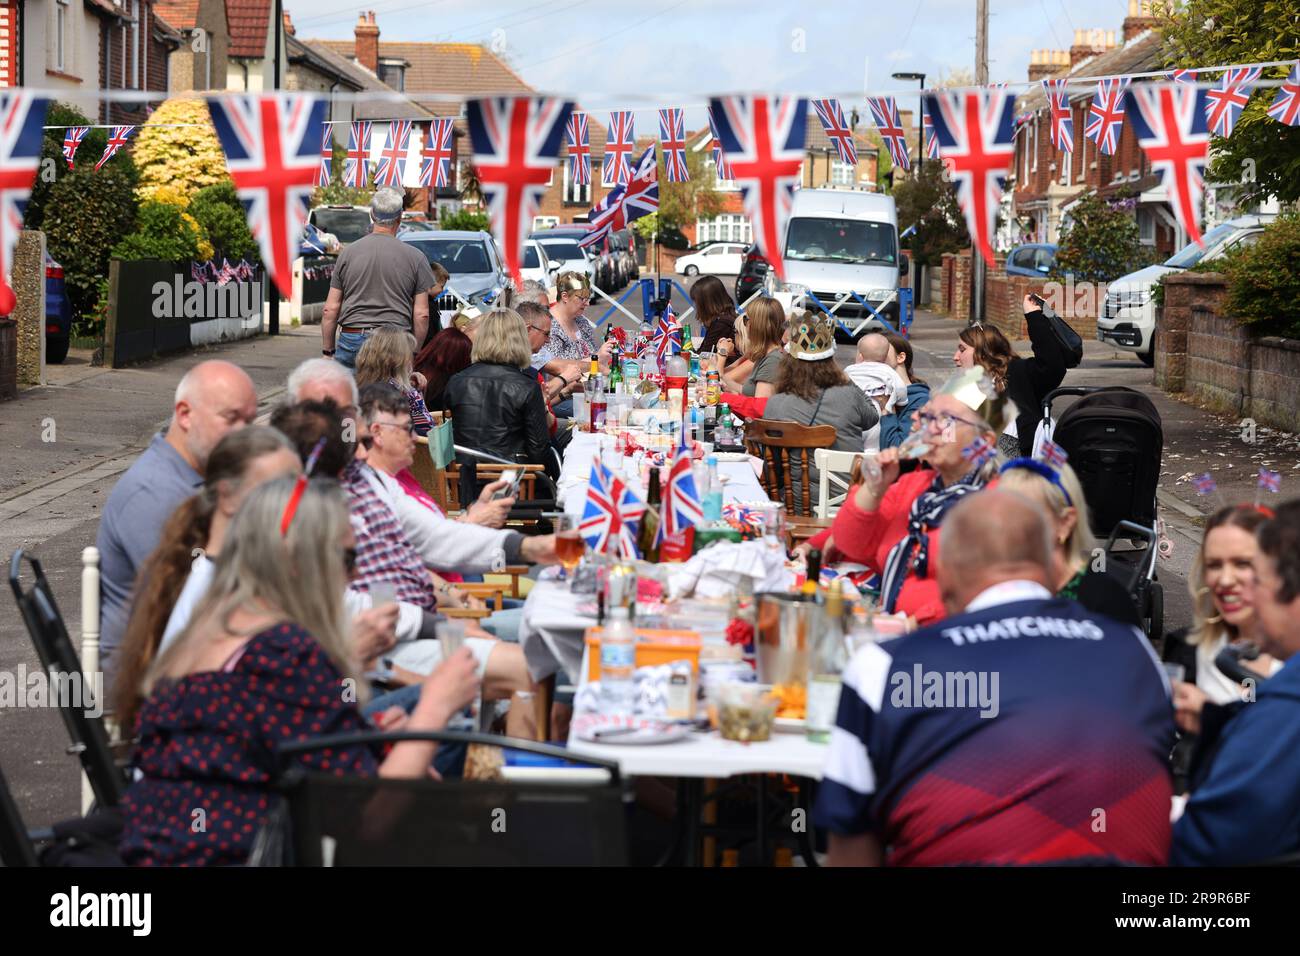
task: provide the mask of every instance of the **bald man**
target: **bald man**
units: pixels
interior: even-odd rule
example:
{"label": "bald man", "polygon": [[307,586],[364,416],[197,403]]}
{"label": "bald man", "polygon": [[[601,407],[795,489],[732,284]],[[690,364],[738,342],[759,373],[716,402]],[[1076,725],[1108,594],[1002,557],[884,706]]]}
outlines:
{"label": "bald man", "polygon": [[949,511],[940,530],[939,585],[949,617],[896,640],[861,645],[845,672],[838,713],[815,809],[815,823],[828,831],[832,865],[1007,865],[1080,863],[1165,864],[1169,851],[1171,782],[1166,759],[1175,736],[1168,683],[1144,636],[1131,626],[1092,614],[1072,600],[1054,598],[1048,588],[1052,544],[1049,520],[1039,505],[1013,493],[994,489],[967,495]]}
{"label": "bald man", "polygon": [[166,431],[155,435],[147,449],[120,478],[105,502],[97,537],[101,571],[100,643],[102,664],[109,682],[116,668],[113,658],[122,639],[130,611],[130,597],[137,571],[158,543],[163,526],[176,507],[199,489],[210,453],[223,436],[252,422],[257,413],[257,394],[252,381],[240,367],[226,361],[215,360],[198,363],[183,376],[176,389],[172,419]]}

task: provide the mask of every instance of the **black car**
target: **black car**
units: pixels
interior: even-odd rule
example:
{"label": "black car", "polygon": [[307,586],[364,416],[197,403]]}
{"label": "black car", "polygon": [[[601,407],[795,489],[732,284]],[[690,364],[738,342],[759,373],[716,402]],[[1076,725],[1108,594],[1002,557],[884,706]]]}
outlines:
{"label": "black car", "polygon": [[743,303],[757,292],[763,288],[769,267],[768,261],[756,251],[756,246],[751,245],[745,251],[742,261],[742,265],[736,281],[735,296],[738,305]]}

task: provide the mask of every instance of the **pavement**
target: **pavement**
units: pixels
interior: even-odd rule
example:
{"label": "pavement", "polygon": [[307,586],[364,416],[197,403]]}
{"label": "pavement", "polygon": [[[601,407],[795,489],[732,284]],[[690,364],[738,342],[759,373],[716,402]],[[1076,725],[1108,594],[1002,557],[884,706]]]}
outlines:
{"label": "pavement", "polygon": [[[309,325],[279,335],[219,345],[121,370],[91,367],[88,352],[73,351],[64,365],[49,367],[49,385],[24,391],[16,401],[0,403],[0,446],[7,450],[0,475],[0,555],[7,556],[21,546],[41,559],[71,635],[80,636],[80,552],[95,541],[100,507],[116,480],[169,418],[175,386],[186,370],[203,359],[220,357],[240,364],[253,378],[263,408],[280,396],[288,373],[299,361],[319,354],[319,328]],[[1227,502],[1254,498],[1254,473],[1261,464],[1283,473],[1282,499],[1300,492],[1300,438],[1258,429],[1254,444],[1243,443],[1240,422],[1175,400],[1152,387],[1152,372],[1130,355],[1093,341],[1086,343],[1083,365],[1067,374],[1066,384],[1130,386],[1152,397],[1164,421],[1165,443],[1159,501],[1173,549],[1158,571],[1166,593],[1166,624],[1170,629],[1187,623],[1191,614],[1185,579],[1197,548],[1204,516]],[[64,753],[68,738],[54,709],[0,708],[0,764],[29,827],[77,814],[79,789],[76,763]],[[917,374],[936,385],[947,375],[961,323],[920,311],[912,327]],[[0,676],[39,666],[31,642],[11,600],[0,599]],[[1215,475],[1221,490],[1207,498],[1197,497],[1189,479],[1206,471]],[[690,304],[675,293],[679,315]],[[627,305],[639,312],[638,296],[631,296]],[[840,358],[847,360],[853,348],[843,345]]]}

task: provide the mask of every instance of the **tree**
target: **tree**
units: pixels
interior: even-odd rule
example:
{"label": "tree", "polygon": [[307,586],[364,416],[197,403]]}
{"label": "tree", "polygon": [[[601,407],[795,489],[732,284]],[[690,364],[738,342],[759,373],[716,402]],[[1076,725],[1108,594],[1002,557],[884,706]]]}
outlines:
{"label": "tree", "polygon": [[[1194,0],[1180,5],[1156,6],[1161,32],[1166,42],[1167,66],[1190,67],[1271,61],[1293,61],[1300,57],[1300,37],[1294,4],[1285,0]],[[1286,126],[1270,118],[1265,110],[1277,94],[1277,88],[1261,88],[1252,95],[1229,139],[1213,138],[1210,163],[1206,176],[1207,182],[1242,183],[1242,200],[1261,203],[1273,195],[1286,204],[1300,200],[1300,127]],[[1290,65],[1264,69],[1263,78],[1285,78]]]}
{"label": "tree", "polygon": [[970,239],[953,185],[944,178],[941,162],[930,161],[925,163],[919,177],[914,175],[895,182],[893,190],[900,227],[904,230],[915,223],[916,231],[908,241],[913,260],[925,266],[939,265],[943,253],[953,252],[970,245]]}
{"label": "tree", "polygon": [[658,179],[660,201],[656,222],[661,233],[682,229],[700,219],[712,219],[725,211],[725,198],[717,189],[717,182],[712,169],[707,162],[705,152],[687,148],[686,155],[689,178],[687,182],[668,182],[661,154],[659,158]]}
{"label": "tree", "polygon": [[462,210],[457,212],[445,213],[440,218],[440,225],[442,229],[451,230],[481,231],[489,231],[489,220],[486,213]]}
{"label": "tree", "polygon": [[1070,222],[1059,239],[1053,275],[1056,279],[1071,274],[1076,281],[1108,282],[1131,271],[1145,257],[1137,223],[1126,207],[1130,200],[1122,198],[1113,203],[1105,201],[1095,193],[1088,193],[1078,199],[1069,212]]}
{"label": "tree", "polygon": [[258,261],[258,245],[247,225],[246,213],[238,198],[232,183],[228,181],[200,189],[189,205],[188,211],[202,228],[207,239],[213,248],[213,255],[218,258],[247,259]]}
{"label": "tree", "polygon": [[165,102],[152,113],[148,124],[140,129],[134,148],[134,159],[140,173],[139,197],[141,201],[154,198],[157,191],[168,187],[178,190],[188,199],[205,187],[229,181],[225,160],[205,103],[199,99],[173,99]]}
{"label": "tree", "polygon": [[368,205],[372,197],[374,189],[370,187],[358,188],[346,185],[343,179],[346,162],[347,152],[345,148],[336,142],[332,146],[331,181],[327,186],[316,188],[311,197],[311,205]]}

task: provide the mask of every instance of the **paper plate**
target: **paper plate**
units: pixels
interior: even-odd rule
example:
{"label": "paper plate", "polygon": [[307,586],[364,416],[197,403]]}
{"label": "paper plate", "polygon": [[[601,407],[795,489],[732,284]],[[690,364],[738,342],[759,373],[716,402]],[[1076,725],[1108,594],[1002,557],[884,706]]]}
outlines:
{"label": "paper plate", "polygon": [[[576,731],[579,739],[590,743],[628,746],[665,744],[685,739],[692,733],[692,725],[640,718],[611,718],[594,717],[584,721]],[[612,730],[623,730],[631,727],[628,731],[606,736]]]}
{"label": "paper plate", "polygon": [[801,718],[788,718],[776,717],[774,720],[774,730],[783,733],[804,733],[806,730],[806,721]]}

